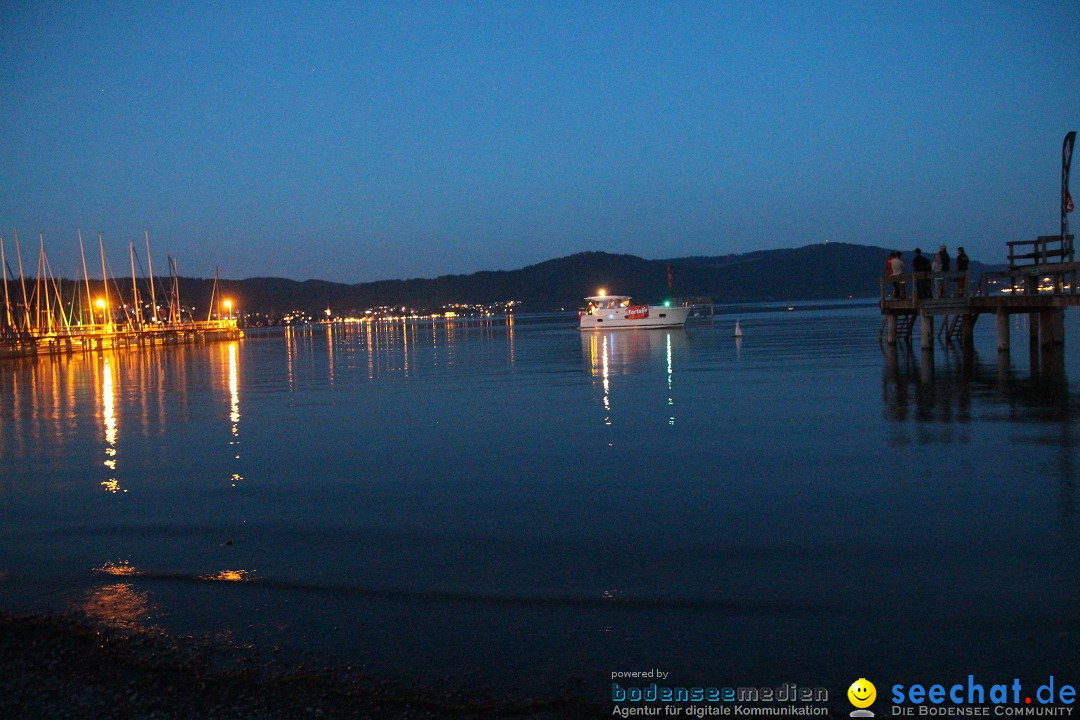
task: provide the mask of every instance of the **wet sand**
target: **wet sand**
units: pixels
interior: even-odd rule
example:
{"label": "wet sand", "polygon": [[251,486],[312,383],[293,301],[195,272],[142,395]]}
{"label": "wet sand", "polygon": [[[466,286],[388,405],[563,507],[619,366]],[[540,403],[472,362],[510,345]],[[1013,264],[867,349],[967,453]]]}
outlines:
{"label": "wet sand", "polygon": [[262,649],[220,641],[99,627],[76,615],[16,615],[0,612],[0,717],[96,719],[144,718],[150,720],[201,718],[239,719],[348,718],[452,718],[463,720],[486,718],[523,718],[528,720],[607,717],[612,709],[586,699],[586,688],[566,688],[547,697],[513,697],[467,688],[448,688],[373,677],[365,670],[328,658],[295,666],[275,659]]}

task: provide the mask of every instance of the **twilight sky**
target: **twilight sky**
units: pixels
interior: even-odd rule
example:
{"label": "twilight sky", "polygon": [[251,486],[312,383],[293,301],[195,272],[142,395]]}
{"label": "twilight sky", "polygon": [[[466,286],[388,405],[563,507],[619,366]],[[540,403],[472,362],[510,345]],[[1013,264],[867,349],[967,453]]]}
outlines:
{"label": "twilight sky", "polygon": [[127,243],[150,231],[156,270],[171,252],[185,276],[276,276],[352,281],[513,268],[582,250],[605,250],[658,258],[797,246],[830,240],[910,248],[962,243],[976,260],[1001,262],[1005,241],[1058,232],[1061,142],[1067,130],[1080,129],[1080,7],[1078,0],[889,2],[859,1],[649,2],[316,2],[4,2],[0,7],[0,227],[9,253],[14,228],[26,245],[43,230],[52,267],[73,276],[78,260],[77,227],[92,241],[103,230],[111,267],[127,267]]}

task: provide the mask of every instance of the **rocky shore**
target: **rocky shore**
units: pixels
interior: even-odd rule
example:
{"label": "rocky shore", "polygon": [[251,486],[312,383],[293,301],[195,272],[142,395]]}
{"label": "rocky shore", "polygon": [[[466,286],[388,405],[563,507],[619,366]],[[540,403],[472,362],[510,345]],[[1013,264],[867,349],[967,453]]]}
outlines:
{"label": "rocky shore", "polygon": [[528,720],[606,717],[611,708],[584,699],[585,688],[570,687],[545,698],[505,697],[469,688],[420,687],[369,676],[367,671],[328,658],[309,665],[293,665],[269,658],[261,649],[219,641],[99,627],[76,615],[15,615],[0,612],[0,718],[188,720],[192,718],[292,720],[300,718],[431,719],[522,718]]}

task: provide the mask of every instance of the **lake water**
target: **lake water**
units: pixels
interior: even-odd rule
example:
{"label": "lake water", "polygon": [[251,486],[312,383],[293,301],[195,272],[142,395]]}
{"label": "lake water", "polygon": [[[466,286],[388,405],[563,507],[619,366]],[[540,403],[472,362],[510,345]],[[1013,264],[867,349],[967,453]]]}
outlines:
{"label": "lake water", "polygon": [[[573,316],[312,327],[225,343],[3,363],[0,373],[0,607],[17,610],[76,609],[112,625],[219,634],[299,653],[326,650],[389,675],[544,690],[578,677],[587,693],[603,699],[615,671],[661,668],[682,684],[829,685],[840,694],[855,677],[939,681],[976,675],[1080,679],[1080,523],[1077,516],[1079,321],[1068,317],[1065,353],[1032,359],[1024,316],[1014,317],[1012,356],[999,363],[992,320],[979,323],[973,355],[939,344],[932,363],[917,350],[890,354],[879,344],[877,307],[855,304],[735,307],[683,330],[579,334]],[[746,336],[731,337],[738,318]]]}

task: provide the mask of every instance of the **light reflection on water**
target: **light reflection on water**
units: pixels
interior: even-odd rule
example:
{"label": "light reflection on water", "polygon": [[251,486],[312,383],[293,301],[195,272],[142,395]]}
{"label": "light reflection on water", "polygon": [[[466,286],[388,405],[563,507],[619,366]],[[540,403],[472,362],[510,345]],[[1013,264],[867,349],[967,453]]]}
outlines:
{"label": "light reflection on water", "polygon": [[254,576],[252,572],[244,570],[235,569],[233,570],[223,570],[207,575],[201,577],[201,579],[220,582],[240,582],[251,581]]}
{"label": "light reflection on water", "polygon": [[587,359],[590,372],[601,392],[604,414],[603,425],[613,426],[613,401],[612,396],[613,376],[641,374],[642,370],[663,368],[664,374],[660,379],[668,392],[662,401],[666,407],[668,425],[675,426],[674,371],[674,359],[676,352],[685,352],[688,342],[686,330],[658,330],[645,333],[629,331],[583,332],[580,338],[583,358]]}
{"label": "light reflection on water", "polygon": [[[348,654],[371,653],[384,665],[438,667],[451,657],[540,678],[664,663],[694,682],[721,676],[760,684],[786,666],[812,674],[848,672],[838,656],[865,664],[852,671],[864,676],[887,663],[932,655],[959,668],[967,645],[988,652],[1076,627],[1073,598],[1080,582],[1075,476],[1076,354],[1031,358],[1020,342],[1003,363],[993,353],[992,328],[977,327],[976,354],[939,346],[932,359],[877,344],[875,309],[742,314],[743,338],[732,338],[733,316],[676,331],[580,333],[568,318],[518,318],[477,321],[416,320],[295,328],[245,341],[13,363],[0,374],[0,512],[3,516],[0,599],[32,605],[85,599],[86,613],[140,623],[152,605],[156,621],[183,629],[252,626]],[[1073,635],[1055,653],[1077,650]],[[1080,342],[1073,323],[1066,350]]]}
{"label": "light reflection on water", "polygon": [[127,561],[111,562],[111,561],[103,564],[102,566],[95,568],[95,571],[106,574],[116,576],[127,576],[136,575],[139,571]]}
{"label": "light reflection on water", "polygon": [[103,464],[109,471],[107,479],[100,484],[110,492],[117,492],[121,489],[115,475],[117,467],[116,457],[117,453],[117,419],[115,409],[115,393],[113,385],[113,376],[109,357],[104,357],[102,365],[102,415],[104,427],[105,451],[106,459]]}
{"label": "light reflection on water", "polygon": [[148,591],[138,589],[130,582],[104,584],[89,591],[79,609],[90,618],[106,626],[119,629],[132,630],[143,628],[153,608]]}
{"label": "light reflection on water", "polygon": [[[240,448],[240,404],[238,358],[237,342],[230,342],[226,345],[228,353],[228,382],[230,409],[229,415],[231,439],[229,443],[233,451],[233,459],[238,462],[233,467],[238,468],[238,463],[241,459]],[[238,470],[234,470],[230,479],[232,487],[243,480],[243,476]]]}

